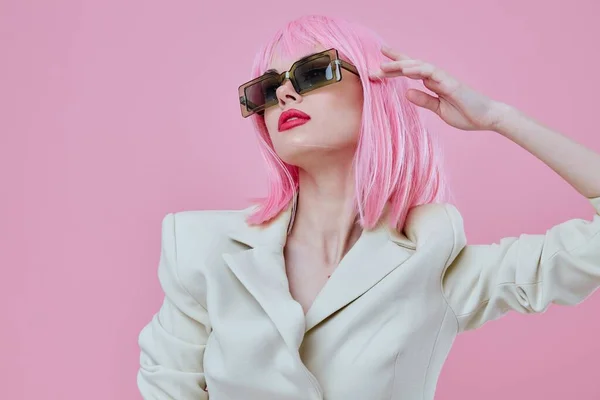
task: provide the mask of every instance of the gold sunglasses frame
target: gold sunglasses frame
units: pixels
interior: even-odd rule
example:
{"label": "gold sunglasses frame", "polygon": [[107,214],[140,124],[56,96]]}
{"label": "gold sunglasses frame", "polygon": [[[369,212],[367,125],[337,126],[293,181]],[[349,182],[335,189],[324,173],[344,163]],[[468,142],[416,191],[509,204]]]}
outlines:
{"label": "gold sunglasses frame", "polygon": [[[259,77],[254,79],[239,86],[238,91],[242,117],[246,118],[256,113],[261,114],[265,109],[277,104],[278,100],[274,99],[262,105],[258,106],[252,103],[248,98],[247,93],[247,89],[267,79],[275,79],[279,88],[286,80],[290,80],[297,93],[301,95],[316,89],[336,83],[342,80],[342,74],[341,69],[345,69],[350,72],[360,77],[360,75],[356,67],[350,63],[340,59],[338,52],[335,47],[321,52],[310,55],[294,62],[288,71],[278,73],[275,71],[269,71]],[[330,62],[332,69],[332,78],[305,89],[300,89],[295,77],[295,70],[307,63],[328,55]]]}

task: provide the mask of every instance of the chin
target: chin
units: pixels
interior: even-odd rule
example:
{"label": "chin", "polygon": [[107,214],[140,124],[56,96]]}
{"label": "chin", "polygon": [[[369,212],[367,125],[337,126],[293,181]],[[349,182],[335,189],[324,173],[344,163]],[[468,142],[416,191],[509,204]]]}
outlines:
{"label": "chin", "polygon": [[312,165],[316,163],[322,163],[325,157],[337,156],[346,157],[353,157],[356,149],[356,143],[330,143],[303,141],[305,142],[292,144],[288,143],[275,149],[280,158],[286,163],[292,165],[300,167]]}
{"label": "chin", "polygon": [[302,166],[308,160],[314,157],[317,152],[308,148],[291,148],[288,146],[284,149],[275,149],[278,155],[285,163],[296,166]]}

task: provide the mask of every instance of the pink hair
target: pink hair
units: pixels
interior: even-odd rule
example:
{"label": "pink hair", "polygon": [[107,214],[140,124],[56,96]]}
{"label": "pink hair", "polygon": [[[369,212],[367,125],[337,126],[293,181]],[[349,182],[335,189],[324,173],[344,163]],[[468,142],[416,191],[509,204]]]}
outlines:
{"label": "pink hair", "polygon": [[[361,226],[366,229],[372,229],[382,217],[386,204],[390,203],[389,218],[395,229],[402,230],[408,212],[413,206],[440,201],[445,197],[445,188],[440,169],[441,161],[436,147],[422,123],[415,105],[404,98],[408,87],[407,77],[393,78],[375,82],[368,79],[368,73],[377,69],[382,61],[386,60],[380,50],[383,41],[373,32],[359,25],[340,19],[322,16],[308,15],[290,22],[275,34],[273,38],[257,53],[252,70],[252,78],[257,77],[265,72],[275,52],[285,57],[301,54],[317,45],[338,50],[341,57],[355,65],[361,76],[364,98],[361,130],[354,160],[355,186],[355,204]],[[281,160],[275,152],[262,116],[255,114],[251,118],[259,139],[260,148],[268,169],[268,196],[259,200],[258,208],[248,217],[247,223],[255,225],[263,223],[275,217],[287,207],[298,189],[298,168]]]}

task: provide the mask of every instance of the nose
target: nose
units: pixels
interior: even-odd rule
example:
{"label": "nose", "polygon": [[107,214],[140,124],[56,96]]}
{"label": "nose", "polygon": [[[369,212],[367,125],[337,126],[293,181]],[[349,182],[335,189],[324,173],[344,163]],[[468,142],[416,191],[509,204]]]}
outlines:
{"label": "nose", "polygon": [[278,89],[277,87],[276,94],[278,98],[278,101],[280,108],[284,108],[288,104],[293,102],[296,103],[300,103],[302,100],[302,96],[296,92],[290,80],[286,79]]}

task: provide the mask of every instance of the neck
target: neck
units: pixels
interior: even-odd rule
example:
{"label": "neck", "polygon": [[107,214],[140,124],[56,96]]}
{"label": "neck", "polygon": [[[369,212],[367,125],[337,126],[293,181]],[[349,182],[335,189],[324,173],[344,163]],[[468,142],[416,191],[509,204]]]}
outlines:
{"label": "neck", "polygon": [[345,165],[338,165],[329,168],[325,171],[321,170],[314,174],[300,169],[299,174],[299,190],[297,207],[295,219],[288,240],[298,244],[322,253],[327,264],[338,264],[343,257],[357,240],[362,231],[356,220],[357,215],[354,206],[354,177],[352,173],[351,160]]}

